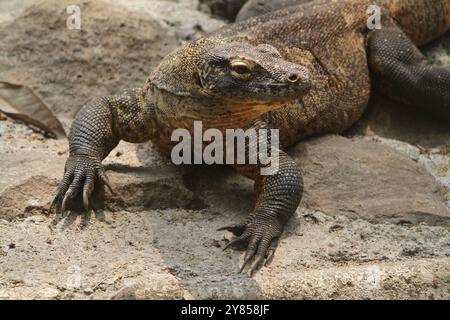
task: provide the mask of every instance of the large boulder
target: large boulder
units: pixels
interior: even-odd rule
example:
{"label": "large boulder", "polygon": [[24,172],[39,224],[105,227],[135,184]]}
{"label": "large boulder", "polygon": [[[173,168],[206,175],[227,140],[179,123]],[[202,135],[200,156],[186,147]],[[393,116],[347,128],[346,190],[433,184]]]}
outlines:
{"label": "large boulder", "polygon": [[[74,116],[84,103],[93,98],[117,93],[126,88],[141,87],[154,67],[167,54],[184,41],[195,38],[223,24],[195,10],[195,3],[178,4],[164,1],[113,1],[105,0],[80,2],[81,29],[68,29],[67,24],[70,15],[66,10],[74,2],[69,0],[36,0],[23,3],[16,1],[14,6],[21,7],[13,21],[4,18],[0,33],[0,60],[0,80],[27,85],[33,89],[62,121],[67,130]],[[15,1],[9,1],[12,9]]]}
{"label": "large boulder", "polygon": [[332,135],[309,140],[299,144],[290,151],[305,173],[305,206],[332,215],[343,215],[362,218],[372,222],[385,222],[416,224],[423,222],[433,225],[445,225],[450,226],[450,210],[447,206],[444,197],[439,192],[441,187],[428,171],[409,158],[390,147],[369,139],[357,138],[352,139]]}

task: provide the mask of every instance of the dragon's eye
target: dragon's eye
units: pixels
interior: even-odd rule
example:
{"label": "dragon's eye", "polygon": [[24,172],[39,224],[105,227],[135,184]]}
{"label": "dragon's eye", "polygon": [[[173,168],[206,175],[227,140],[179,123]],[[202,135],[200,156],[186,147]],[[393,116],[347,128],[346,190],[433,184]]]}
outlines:
{"label": "dragon's eye", "polygon": [[241,60],[231,61],[231,71],[239,76],[243,76],[248,75],[251,71],[250,65],[246,62]]}

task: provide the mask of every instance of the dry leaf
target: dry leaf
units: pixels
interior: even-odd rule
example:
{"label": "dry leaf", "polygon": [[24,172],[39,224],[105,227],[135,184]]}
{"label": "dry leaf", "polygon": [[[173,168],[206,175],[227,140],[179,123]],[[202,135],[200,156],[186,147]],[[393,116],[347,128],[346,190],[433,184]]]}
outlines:
{"label": "dry leaf", "polygon": [[35,126],[47,132],[52,138],[63,138],[67,136],[60,122],[38,96],[28,87],[3,81],[0,81],[0,98],[7,103],[0,103],[0,111],[11,118],[20,120],[24,122]]}

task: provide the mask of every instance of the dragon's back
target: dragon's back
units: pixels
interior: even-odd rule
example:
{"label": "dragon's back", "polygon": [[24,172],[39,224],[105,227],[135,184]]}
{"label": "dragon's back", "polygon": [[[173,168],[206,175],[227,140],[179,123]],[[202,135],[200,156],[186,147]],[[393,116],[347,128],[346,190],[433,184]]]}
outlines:
{"label": "dragon's back", "polygon": [[342,0],[338,1],[324,0],[316,0],[309,3],[293,6],[226,26],[210,35],[212,37],[222,37],[231,40],[247,39],[251,42],[276,42],[280,41],[289,46],[297,46],[308,43],[312,45],[322,44],[345,32],[362,32],[367,31],[367,22],[373,11],[369,9],[375,5],[379,7],[383,18],[393,18],[417,46],[422,45],[440,36],[450,29],[450,0]]}
{"label": "dragon's back", "polygon": [[332,1],[320,0],[300,6],[294,6],[266,15],[250,19],[230,27],[226,27],[211,35],[224,41],[246,41],[256,45],[264,43],[274,46],[288,60],[304,66],[310,71],[313,85],[309,93],[300,101],[293,101],[282,108],[263,115],[264,120],[274,127],[280,129],[281,145],[288,146],[308,136],[330,132],[341,132],[358,120],[366,107],[370,93],[370,81],[365,46],[364,32],[367,22],[367,8],[370,1]]}
{"label": "dragon's back", "polygon": [[227,26],[211,34],[210,37],[228,41],[245,41],[256,45],[264,43],[274,45],[286,59],[305,66],[311,70],[313,81],[311,92],[300,101],[295,101],[276,111],[268,113],[264,117],[271,125],[280,129],[282,141],[285,146],[293,144],[307,136],[332,132],[341,132],[347,129],[359,119],[367,106],[370,95],[370,79],[366,48],[366,36],[369,32],[368,19],[374,12],[368,9],[375,4],[380,8],[382,28],[384,23],[396,23],[413,41],[417,45],[425,44],[446,32],[450,27],[450,0],[343,0],[339,1],[317,0],[310,3],[290,7]]}
{"label": "dragon's back", "polygon": [[442,35],[450,29],[450,0],[387,0],[383,5],[387,7],[389,14],[398,24],[401,28],[415,44],[419,46],[427,43]]}

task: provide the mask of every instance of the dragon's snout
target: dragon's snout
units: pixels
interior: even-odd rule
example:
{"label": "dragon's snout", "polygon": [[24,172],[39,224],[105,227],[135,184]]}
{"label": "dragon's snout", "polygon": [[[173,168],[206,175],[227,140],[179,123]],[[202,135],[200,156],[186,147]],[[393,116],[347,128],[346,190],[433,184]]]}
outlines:
{"label": "dragon's snout", "polygon": [[310,73],[308,69],[301,66],[297,66],[295,67],[291,67],[285,74],[282,78],[282,82],[289,87],[289,91],[295,95],[297,94],[302,95],[306,93],[310,88],[312,83],[311,81],[311,77]]}

